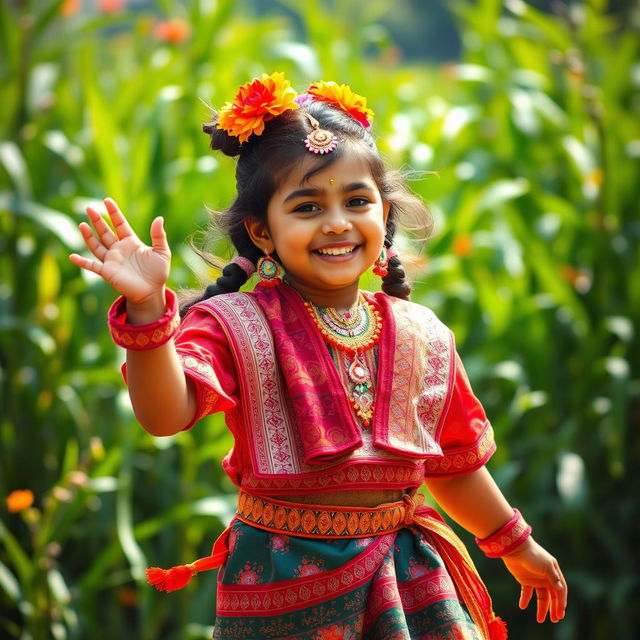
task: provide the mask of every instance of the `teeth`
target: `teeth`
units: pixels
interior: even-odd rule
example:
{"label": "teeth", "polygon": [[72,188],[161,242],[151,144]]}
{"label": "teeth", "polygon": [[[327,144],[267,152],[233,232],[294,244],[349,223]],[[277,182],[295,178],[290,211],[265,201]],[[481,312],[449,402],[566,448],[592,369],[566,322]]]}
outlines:
{"label": "teeth", "polygon": [[350,253],[356,248],[352,247],[350,248],[337,248],[317,249],[318,253],[325,255],[342,255]]}

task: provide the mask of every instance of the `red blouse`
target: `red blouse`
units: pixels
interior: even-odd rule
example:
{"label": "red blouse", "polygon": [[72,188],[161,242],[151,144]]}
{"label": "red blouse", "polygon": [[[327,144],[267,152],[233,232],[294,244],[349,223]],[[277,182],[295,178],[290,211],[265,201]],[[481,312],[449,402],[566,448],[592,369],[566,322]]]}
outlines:
{"label": "red blouse", "polygon": [[[322,486],[308,486],[306,490],[335,490],[334,481],[349,484],[349,475],[355,486],[364,481],[367,487],[391,488],[398,483],[404,486],[419,486],[425,476],[449,477],[469,473],[484,465],[495,450],[492,430],[482,406],[473,393],[460,358],[456,352],[450,399],[439,437],[442,455],[428,456],[418,461],[376,450],[366,438],[363,446],[375,449],[359,463],[352,459],[348,473],[343,468],[336,477],[335,473],[342,465],[339,461],[325,469],[317,469],[313,477],[325,476]],[[195,305],[184,319],[175,338],[175,344],[186,375],[193,380],[196,391],[197,409],[193,420],[184,429],[191,428],[199,419],[216,411],[224,411],[229,426],[236,437],[234,449],[225,460],[225,468],[236,484],[256,489],[260,484],[251,472],[251,458],[242,437],[239,388],[233,354],[224,331],[217,320],[207,310]],[[385,474],[376,482],[375,466],[394,466],[393,474]],[[283,488],[283,493],[291,493],[296,487],[288,486]]]}

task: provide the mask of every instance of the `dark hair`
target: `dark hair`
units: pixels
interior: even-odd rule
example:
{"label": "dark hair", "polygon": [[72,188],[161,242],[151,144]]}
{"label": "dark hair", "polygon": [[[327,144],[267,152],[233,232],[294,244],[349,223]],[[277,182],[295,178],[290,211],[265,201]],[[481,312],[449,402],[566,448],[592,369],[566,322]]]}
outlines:
{"label": "dark hair", "polygon": [[[211,148],[232,157],[237,156],[236,177],[237,196],[231,205],[217,216],[216,226],[230,238],[239,256],[247,258],[255,264],[264,253],[252,243],[244,225],[245,219],[250,216],[266,221],[268,205],[282,178],[292,166],[298,165],[311,156],[302,142],[311,130],[307,113],[319,122],[321,128],[329,130],[340,138],[341,142],[333,152],[318,157],[316,166],[306,175],[305,179],[329,166],[345,154],[355,149],[368,160],[372,176],[384,201],[390,202],[384,245],[391,247],[398,222],[405,216],[421,221],[419,226],[427,233],[431,230],[431,218],[422,200],[406,187],[403,172],[387,170],[369,131],[347,113],[324,102],[315,101],[305,103],[300,109],[287,111],[267,122],[261,136],[252,136],[244,144],[217,127],[218,114],[213,112],[212,121],[203,125],[203,131],[211,136]],[[182,316],[191,305],[218,294],[237,291],[247,279],[245,271],[233,262],[223,268],[221,276],[206,288],[201,296],[186,303],[181,310]],[[387,294],[408,300],[411,289],[405,278],[405,273],[399,258],[394,257],[389,260],[388,273],[383,279],[382,288]],[[207,253],[199,251],[200,255],[207,259]]]}

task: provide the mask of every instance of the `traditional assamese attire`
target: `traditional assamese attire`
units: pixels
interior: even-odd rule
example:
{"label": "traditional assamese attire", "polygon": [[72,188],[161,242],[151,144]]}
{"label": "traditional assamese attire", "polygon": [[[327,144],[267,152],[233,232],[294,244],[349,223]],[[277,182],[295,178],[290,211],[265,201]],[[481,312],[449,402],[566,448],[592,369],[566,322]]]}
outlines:
{"label": "traditional assamese attire", "polygon": [[[367,352],[368,365],[375,374],[375,405],[370,427],[362,428],[347,399],[344,355],[326,344],[296,291],[284,283],[274,288],[215,296],[191,307],[174,339],[186,375],[195,382],[198,409],[190,426],[213,411],[224,411],[235,444],[222,463],[227,474],[240,489],[238,512],[229,529],[217,540],[211,557],[196,562],[194,571],[220,565],[214,639],[260,638],[266,640],[375,639],[484,640],[507,637],[504,625],[494,616],[488,595],[461,541],[416,491],[426,477],[449,477],[472,472],[484,465],[495,450],[492,428],[472,390],[455,348],[452,334],[428,308],[381,293],[364,295],[379,308],[384,320],[379,345]],[[291,503],[291,496],[339,491],[397,490],[405,493],[403,500],[373,508],[329,506]]]}

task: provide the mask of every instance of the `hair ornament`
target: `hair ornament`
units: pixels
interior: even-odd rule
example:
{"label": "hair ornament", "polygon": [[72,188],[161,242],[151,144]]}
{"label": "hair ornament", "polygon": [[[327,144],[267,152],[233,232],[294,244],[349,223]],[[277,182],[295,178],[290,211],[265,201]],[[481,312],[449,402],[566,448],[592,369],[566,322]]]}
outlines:
{"label": "hair ornament", "polygon": [[297,94],[288,81],[284,79],[284,73],[276,72],[269,75],[265,74],[241,86],[233,102],[227,102],[220,110],[217,123],[217,128],[225,131],[232,136],[236,136],[241,144],[247,141],[251,135],[260,135],[264,132],[265,122],[289,110],[300,109],[295,100]]}
{"label": "hair ornament", "polygon": [[330,131],[320,128],[319,122],[309,114],[304,114],[308,119],[312,129],[305,139],[304,144],[309,151],[316,154],[326,154],[335,150],[338,144],[338,138]]}
{"label": "hair ornament", "polygon": [[[310,96],[312,100],[322,101],[327,103],[346,112],[366,128],[370,127],[374,116],[374,112],[366,106],[367,102],[366,98],[352,91],[348,85],[331,82],[317,82],[311,85],[307,90],[306,95]],[[303,99],[299,98],[297,104],[304,104]]]}

